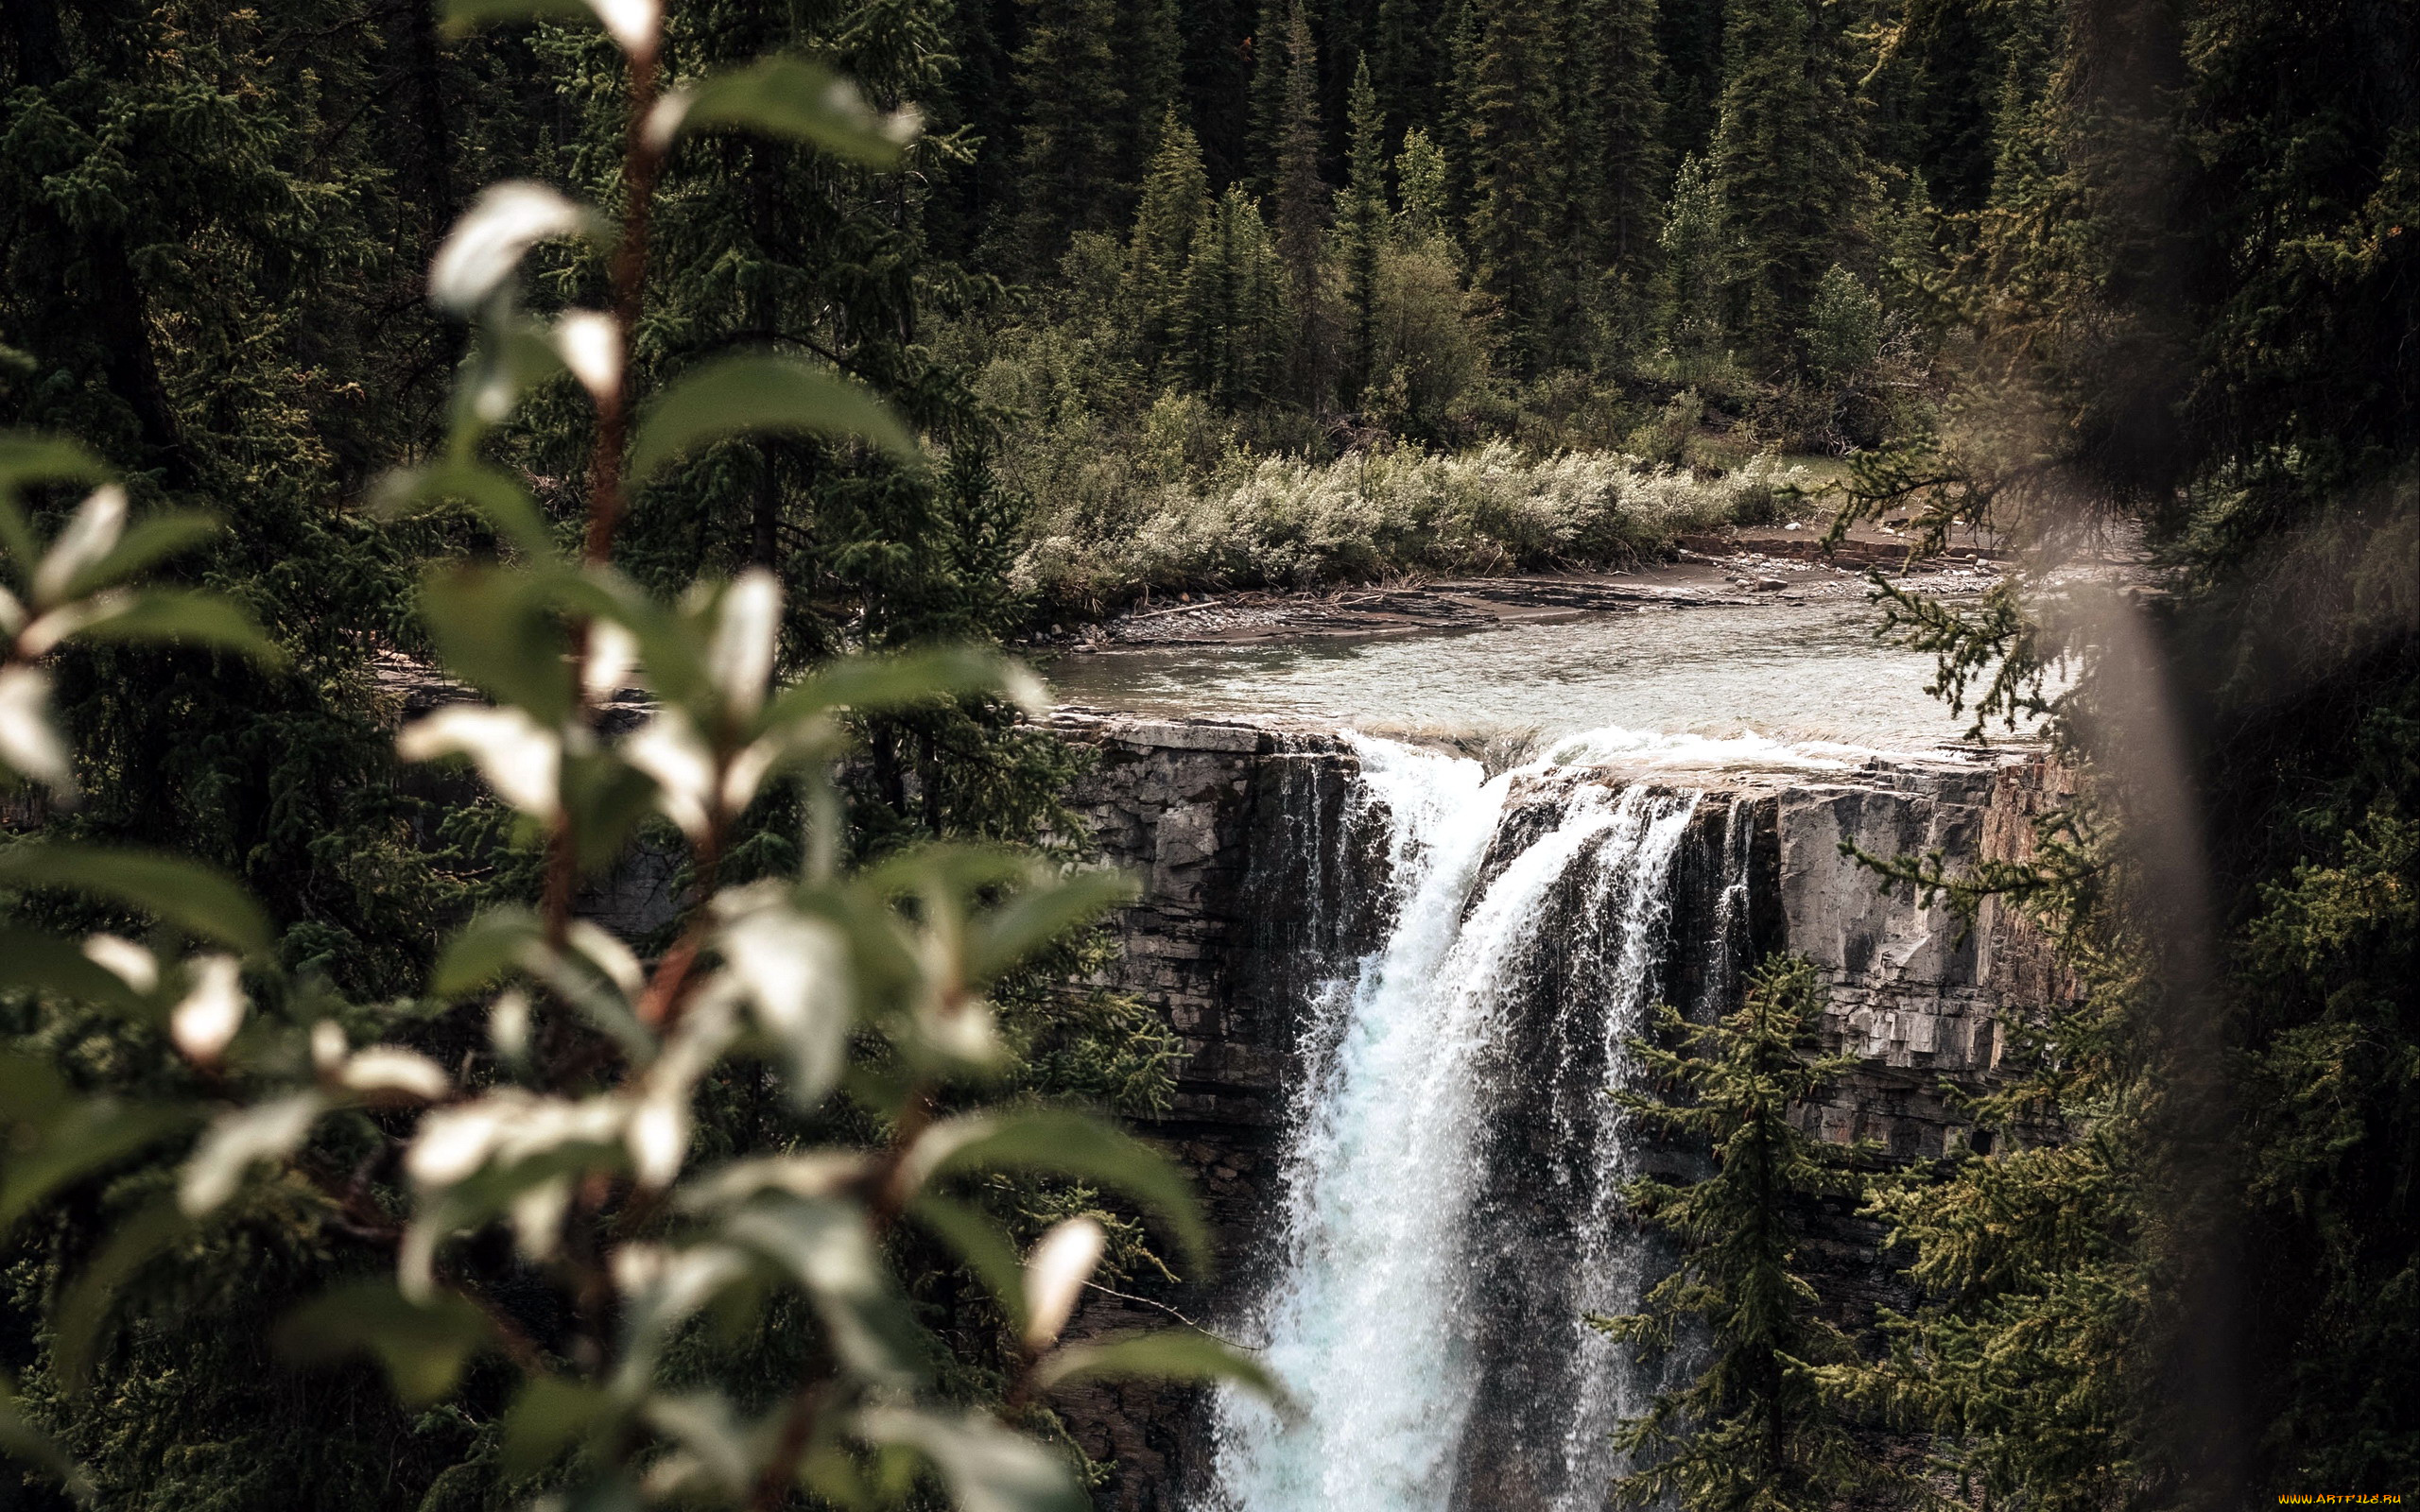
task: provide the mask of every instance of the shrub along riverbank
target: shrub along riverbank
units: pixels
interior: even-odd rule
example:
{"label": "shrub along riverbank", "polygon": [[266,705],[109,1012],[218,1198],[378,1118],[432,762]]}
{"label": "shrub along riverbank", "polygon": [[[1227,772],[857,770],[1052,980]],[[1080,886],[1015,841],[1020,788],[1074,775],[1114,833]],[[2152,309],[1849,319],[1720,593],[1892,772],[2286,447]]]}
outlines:
{"label": "shrub along riverbank", "polygon": [[1234,453],[1201,472],[1166,478],[1124,460],[1098,465],[1040,485],[1035,523],[1014,568],[1015,580],[1052,610],[1093,614],[1150,592],[1367,581],[1416,573],[1484,573],[1622,564],[1663,550],[1675,534],[1772,516],[1777,501],[1812,481],[1806,469],[1765,455],[1720,476],[1705,477],[1617,452],[1576,452],[1532,459],[1500,440],[1453,455],[1405,449],[1353,454],[1330,462]]}

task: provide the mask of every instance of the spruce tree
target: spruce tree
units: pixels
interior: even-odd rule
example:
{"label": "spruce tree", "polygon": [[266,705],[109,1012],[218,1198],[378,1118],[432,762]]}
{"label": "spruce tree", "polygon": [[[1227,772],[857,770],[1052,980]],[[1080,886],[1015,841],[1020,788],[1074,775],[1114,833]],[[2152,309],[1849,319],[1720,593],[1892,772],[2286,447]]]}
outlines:
{"label": "spruce tree", "polygon": [[1443,147],[1425,131],[1415,127],[1405,134],[1402,148],[1395,161],[1395,178],[1402,206],[1396,220],[1396,234],[1408,244],[1443,243],[1450,248],[1452,239],[1448,215],[1450,169]]}
{"label": "spruce tree", "polygon": [[1569,77],[1576,82],[1567,112],[1571,170],[1568,245],[1590,351],[1570,351],[1568,357],[1596,361],[1636,347],[1652,324],[1653,276],[1658,258],[1657,235],[1669,163],[1662,137],[1664,105],[1658,92],[1662,62],[1655,44],[1655,0],[1575,0],[1572,9]]}
{"label": "spruce tree", "polygon": [[1370,63],[1372,83],[1382,114],[1384,138],[1392,142],[1415,128],[1434,128],[1440,119],[1451,73],[1451,48],[1439,45],[1453,26],[1458,7],[1449,0],[1378,0],[1372,33],[1361,54]]}
{"label": "spruce tree", "polygon": [[1658,1028],[1677,1049],[1634,1038],[1628,1050],[1654,1090],[1619,1095],[1629,1113],[1656,1129],[1712,1146],[1714,1174],[1687,1185],[1644,1177],[1627,1188],[1626,1200],[1641,1221],[1681,1244],[1680,1267],[1651,1289],[1640,1313],[1589,1320],[1600,1331],[1656,1355],[1673,1349],[1684,1324],[1702,1324],[1711,1335],[1710,1359],[1692,1382],[1656,1395],[1647,1412],[1619,1428],[1616,1442],[1646,1464],[1616,1483],[1616,1494],[1636,1505],[1675,1498],[1683,1512],[1826,1512],[1843,1493],[1872,1478],[1850,1437],[1824,1366],[1856,1362],[1851,1339],[1819,1314],[1817,1295],[1800,1273],[1807,1200],[1858,1189],[1839,1148],[1823,1144],[1796,1125],[1792,1114],[1857,1063],[1855,1056],[1815,1054],[1824,996],[1812,964],[1804,958],[1775,956],[1753,974],[1742,1006],[1709,1024],[1692,1024],[1668,1005],[1658,1014]]}
{"label": "spruce tree", "polygon": [[1182,324],[1184,271],[1197,234],[1214,210],[1196,134],[1170,111],[1165,119],[1144,188],[1128,253],[1125,295],[1146,362],[1156,363],[1167,353]]}
{"label": "spruce tree", "polygon": [[1119,188],[1132,146],[1130,99],[1115,44],[1118,11],[1114,0],[1020,0],[1027,21],[1027,41],[1016,56],[1016,78],[1024,111],[1018,148],[1019,211],[1011,250],[1015,267],[1036,276],[1051,267],[1076,232],[1111,230],[1124,218]]}
{"label": "spruce tree", "polygon": [[1289,398],[1314,410],[1326,407],[1338,365],[1335,310],[1322,276],[1322,258],[1331,196],[1322,172],[1323,139],[1319,107],[1317,50],[1303,0],[1294,0],[1288,20],[1288,67],[1278,144],[1277,174],[1270,218],[1288,301],[1298,328],[1298,337],[1290,344]]}
{"label": "spruce tree", "polygon": [[1121,194],[1142,181],[1160,145],[1167,122],[1180,111],[1183,77],[1183,46],[1175,0],[1141,0],[1117,7],[1118,27],[1115,48],[1123,94],[1122,158],[1115,188]]}
{"label": "spruce tree", "polygon": [[1564,353],[1572,311],[1572,285],[1564,245],[1571,214],[1571,176],[1559,11],[1548,0],[1508,0],[1486,9],[1466,63],[1462,105],[1469,162],[1468,241],[1475,281],[1500,301],[1508,348],[1519,370],[1533,374]]}
{"label": "spruce tree", "polygon": [[1723,76],[1722,60],[1724,0],[1662,0],[1656,14],[1656,42],[1664,66],[1657,92],[1664,104],[1667,150],[1675,160],[1694,154],[1703,155],[1709,149],[1718,117]]}
{"label": "spruce tree", "polygon": [[1196,235],[1184,278],[1180,340],[1191,379],[1201,391],[1227,408],[1240,408],[1271,399],[1290,356],[1284,270],[1268,228],[1253,199],[1237,185],[1230,185]]}
{"label": "spruce tree", "polygon": [[1855,215],[1864,185],[1860,130],[1832,21],[1812,0],[1732,0],[1725,12],[1724,85],[1709,167],[1720,206],[1729,265],[1723,276],[1727,321],[1749,353],[1770,371],[1789,371],[1802,354],[1796,334],[1824,272],[1859,240]]}
{"label": "spruce tree", "polygon": [[1722,279],[1726,265],[1722,210],[1710,170],[1703,160],[1691,156],[1681,163],[1660,232],[1662,313],[1666,338],[1672,354],[1687,366],[1720,351],[1725,335],[1722,306]]}
{"label": "spruce tree", "polygon": [[1305,298],[1315,285],[1329,198],[1322,171],[1323,136],[1319,108],[1317,49],[1302,0],[1292,0],[1286,29],[1288,60],[1277,132],[1271,218],[1279,250],[1298,298]]}
{"label": "spruce tree", "polygon": [[1366,55],[1357,65],[1349,98],[1350,138],[1346,184],[1337,201],[1337,243],[1343,270],[1349,326],[1345,373],[1348,394],[1368,380],[1377,263],[1391,230],[1384,174],[1383,122]]}
{"label": "spruce tree", "polygon": [[1251,176],[1255,163],[1252,88],[1259,47],[1257,26],[1261,0],[1186,0],[1177,9],[1180,47],[1180,101],[1184,116],[1197,134],[1211,179],[1218,184]]}
{"label": "spruce tree", "polygon": [[1255,25],[1249,42],[1252,63],[1248,100],[1249,144],[1247,183],[1255,194],[1273,193],[1279,179],[1290,57],[1290,18],[1297,0],[1260,0]]}

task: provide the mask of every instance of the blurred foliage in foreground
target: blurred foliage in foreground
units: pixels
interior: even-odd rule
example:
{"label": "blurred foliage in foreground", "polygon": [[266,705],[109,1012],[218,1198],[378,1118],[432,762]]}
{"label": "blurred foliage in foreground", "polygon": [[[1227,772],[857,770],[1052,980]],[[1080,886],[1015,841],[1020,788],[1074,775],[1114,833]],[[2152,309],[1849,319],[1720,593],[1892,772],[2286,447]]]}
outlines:
{"label": "blurred foliage in foreground", "polygon": [[[1163,1250],[1199,1267],[1207,1240],[1185,1181],[1161,1156],[1102,1120],[1024,1097],[1012,1040],[1032,1052],[1049,1031],[992,999],[1128,892],[1123,879],[995,845],[922,843],[856,866],[832,771],[866,723],[966,699],[1032,700],[1029,677],[978,650],[842,656],[800,680],[779,680],[786,595],[762,566],[659,599],[613,565],[623,514],[680,456],[736,436],[804,432],[883,448],[908,472],[929,466],[898,413],[825,363],[769,350],[734,351],[651,387],[635,369],[655,183],[693,135],[746,130],[879,169],[896,165],[918,128],[821,63],[778,55],[662,88],[660,20],[644,3],[596,10],[624,63],[620,222],[533,181],[500,181],[475,196],[430,265],[431,300],[471,328],[442,448],[379,485],[381,512],[404,518],[465,506],[497,553],[436,567],[421,582],[422,628],[464,692],[403,728],[405,761],[467,762],[510,817],[494,848],[527,856],[535,898],[492,905],[449,936],[418,991],[376,999],[347,991],[337,962],[283,959],[271,911],[234,880],[186,854],[54,837],[0,850],[0,885],[58,902],[54,928],[9,924],[4,965],[21,1031],[0,1063],[0,1226],[49,1221],[65,1252],[14,1272],[35,1346],[25,1397],[0,1396],[0,1442],[71,1495],[165,1505],[270,1500],[301,1484],[333,1504],[379,1504],[415,1494],[355,1429],[239,1467],[115,1440],[191,1435],[189,1413],[237,1430],[293,1372],[375,1360],[439,1452],[411,1454],[427,1504],[784,1506],[804,1491],[831,1503],[1072,1510],[1085,1505],[1075,1457],[1047,1443],[1049,1393],[1088,1376],[1230,1377],[1273,1391],[1253,1362],[1191,1330],[1063,1345],[1059,1336],[1098,1266]],[[0,537],[17,587],[0,597],[0,762],[60,805],[78,797],[78,765],[52,703],[59,645],[157,640],[277,667],[288,657],[224,595],[130,585],[216,528],[188,513],[130,518],[127,490],[103,482],[43,543],[23,502],[104,472],[81,447],[14,433],[0,442]],[[563,376],[589,402],[583,531],[568,552],[522,477],[490,461],[494,435],[540,387]],[[685,856],[680,910],[651,965],[575,908],[651,824]],[[520,290],[531,249],[569,238],[603,246],[605,307],[527,314]],[[143,1358],[176,1311],[212,1316],[224,1357],[275,1368],[191,1385]],[[792,837],[771,849],[749,816],[778,783]],[[580,8],[458,2],[459,25]],[[245,1311],[306,1275],[319,1295],[273,1317]],[[637,728],[607,734],[601,705],[643,691]],[[960,1274],[984,1299],[931,1295]]]}

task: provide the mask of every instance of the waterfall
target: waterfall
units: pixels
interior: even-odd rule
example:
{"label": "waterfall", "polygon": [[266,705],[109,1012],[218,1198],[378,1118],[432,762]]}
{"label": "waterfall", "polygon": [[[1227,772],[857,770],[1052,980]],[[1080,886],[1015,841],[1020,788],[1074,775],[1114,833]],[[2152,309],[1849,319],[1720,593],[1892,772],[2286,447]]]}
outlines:
{"label": "waterfall", "polygon": [[1304,984],[1300,1076],[1286,1162],[1277,1255],[1252,1324],[1303,1411],[1289,1423],[1239,1396],[1217,1401],[1215,1478],[1202,1512],[1439,1512],[1465,1508],[1572,1512],[1599,1506],[1616,1466],[1606,1435],[1620,1417],[1640,1410],[1645,1384],[1582,1315],[1634,1306],[1649,1263],[1640,1240],[1621,1220],[1617,1190],[1632,1170],[1609,1089],[1622,1074],[1622,1043],[1658,994],[1671,904],[1670,874],[1697,798],[1644,783],[1615,790],[1575,769],[1533,765],[1487,779],[1478,763],[1380,740],[1350,737],[1360,768],[1342,816],[1378,855],[1376,945]]}

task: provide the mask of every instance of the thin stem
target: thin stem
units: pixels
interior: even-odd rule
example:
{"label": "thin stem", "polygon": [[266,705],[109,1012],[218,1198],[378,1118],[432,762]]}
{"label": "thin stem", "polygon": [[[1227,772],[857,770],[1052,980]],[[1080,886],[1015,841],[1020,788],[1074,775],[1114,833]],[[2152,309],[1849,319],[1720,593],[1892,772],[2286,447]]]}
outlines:
{"label": "thin stem", "polygon": [[747,1504],[751,1512],[774,1512],[783,1505],[796,1481],[798,1462],[813,1439],[817,1422],[832,1393],[829,1380],[817,1380],[802,1387],[792,1398],[775,1446]]}
{"label": "thin stem", "polygon": [[577,855],[569,816],[565,814],[549,835],[542,915],[548,947],[560,954],[566,942],[578,876]]}
{"label": "thin stem", "polygon": [[[623,177],[625,198],[622,234],[610,269],[615,333],[620,351],[614,387],[597,395],[597,431],[588,472],[589,509],[583,547],[583,562],[595,568],[610,563],[614,535],[624,507],[621,483],[627,443],[636,326],[643,313],[649,208],[663,155],[648,134],[648,122],[656,101],[658,66],[654,43],[630,53]],[[577,870],[576,849],[566,821],[551,838],[543,915],[548,942],[560,951],[567,935]],[[575,629],[572,672],[580,720],[586,720],[585,669],[589,655],[590,626],[583,622]]]}
{"label": "thin stem", "polygon": [[649,209],[662,154],[648,134],[648,124],[657,94],[657,59],[651,47],[631,55],[624,173],[625,204],[622,234],[612,266],[614,311],[622,357],[615,391],[599,401],[598,431],[589,476],[590,507],[583,559],[599,567],[610,559],[614,535],[623,510],[621,476],[627,441],[635,333],[643,312]]}
{"label": "thin stem", "polygon": [[[695,981],[694,970],[714,919],[710,905],[718,885],[719,868],[730,819],[717,797],[713,805],[706,833],[696,849],[694,897],[683,933],[658,964],[634,1012],[641,1022],[652,1028],[665,1028],[677,1021]],[[716,791],[719,794],[730,765],[727,761],[717,765]]]}
{"label": "thin stem", "polygon": [[[813,1438],[818,1420],[833,1396],[834,1384],[827,1375],[818,1375],[802,1383],[792,1396],[778,1439],[748,1505],[751,1512],[776,1512],[796,1481],[799,1462]],[[907,1195],[901,1189],[901,1177],[913,1144],[929,1125],[937,1109],[929,1088],[920,1084],[911,1090],[905,1101],[881,1160],[863,1178],[860,1189],[868,1194],[867,1220],[870,1232],[878,1240],[904,1211]]]}

